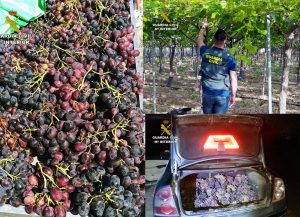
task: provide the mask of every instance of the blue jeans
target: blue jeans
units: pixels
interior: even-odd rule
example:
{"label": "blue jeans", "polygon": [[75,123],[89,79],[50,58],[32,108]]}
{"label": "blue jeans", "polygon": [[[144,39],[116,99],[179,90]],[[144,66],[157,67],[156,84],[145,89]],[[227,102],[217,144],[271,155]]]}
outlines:
{"label": "blue jeans", "polygon": [[228,112],[229,106],[230,96],[215,96],[203,94],[202,101],[203,109],[203,113],[206,114],[225,114]]}

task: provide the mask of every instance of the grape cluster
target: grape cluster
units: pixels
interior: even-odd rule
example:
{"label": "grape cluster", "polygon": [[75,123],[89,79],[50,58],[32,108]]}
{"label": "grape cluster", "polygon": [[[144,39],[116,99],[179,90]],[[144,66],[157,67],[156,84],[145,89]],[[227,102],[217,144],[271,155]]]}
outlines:
{"label": "grape cluster", "polygon": [[[55,216],[62,217],[68,212],[82,216],[120,216],[128,217],[141,215],[144,202],[144,156],[143,129],[144,119],[139,106],[138,95],[142,90],[142,78],[135,68],[135,59],[140,53],[133,48],[134,28],[130,23],[129,0],[47,0],[47,12],[44,17],[22,28],[20,33],[32,34],[28,44],[4,45],[0,43],[0,150],[2,150],[0,162],[4,166],[1,174],[7,182],[0,191],[0,203],[8,202],[15,206],[25,204],[27,212],[49,217]],[[25,159],[27,163],[23,165],[19,163]]]}
{"label": "grape cluster", "polygon": [[22,199],[24,191],[25,192],[28,185],[28,174],[34,172],[34,168],[31,164],[32,158],[26,150],[16,150],[12,151],[8,146],[5,145],[1,147],[0,168],[0,206],[7,202],[13,206],[17,207],[23,204]]}
{"label": "grape cluster", "polygon": [[243,174],[238,174],[235,176],[229,176],[218,174],[213,177],[210,177],[205,179],[200,176],[197,177],[196,182],[196,195],[194,204],[196,208],[207,208],[223,206],[229,205],[233,204],[246,203],[258,200],[258,195],[250,184],[247,176]]}
{"label": "grape cluster", "polygon": [[4,76],[0,78],[0,111],[3,112],[7,109],[13,107],[25,108],[40,109],[43,107],[44,103],[49,102],[55,104],[56,102],[56,96],[53,94],[49,94],[47,89],[50,85],[49,82],[44,82],[40,85],[38,90],[33,90],[29,87],[35,82],[36,78],[32,70],[28,69],[17,73],[15,73],[10,71],[6,72]]}

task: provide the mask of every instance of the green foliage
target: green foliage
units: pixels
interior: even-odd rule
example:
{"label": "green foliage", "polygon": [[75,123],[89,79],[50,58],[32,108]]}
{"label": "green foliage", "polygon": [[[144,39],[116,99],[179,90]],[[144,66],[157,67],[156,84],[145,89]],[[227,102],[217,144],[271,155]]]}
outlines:
{"label": "green foliage", "polygon": [[237,61],[241,61],[241,60],[248,64],[250,64],[251,60],[245,56],[247,55],[243,53],[241,54],[239,54],[235,56],[235,57]]}
{"label": "green foliage", "polygon": [[198,100],[199,97],[197,92],[194,90],[188,90],[188,97],[189,99],[195,101],[193,100]]}
{"label": "green foliage", "polygon": [[300,48],[300,41],[296,41],[298,42],[295,42],[294,46],[297,50],[298,49]]}
{"label": "green foliage", "polygon": [[274,65],[272,66],[272,70],[276,75],[280,75],[282,72],[282,67],[278,65]]}
{"label": "green foliage", "polygon": [[235,55],[239,50],[239,44],[237,43],[235,44],[234,45],[231,49],[230,47],[230,53],[231,55]]}
{"label": "green foliage", "polygon": [[245,53],[252,54],[256,53],[258,48],[265,47],[266,39],[266,15],[271,15],[271,28],[272,46],[275,47],[282,44],[286,35],[292,24],[300,22],[300,0],[222,0],[218,1],[214,0],[145,0],[144,13],[144,39],[146,46],[151,44],[151,32],[154,30],[152,25],[160,23],[178,23],[179,27],[177,31],[155,31],[155,35],[160,37],[155,37],[155,43],[170,45],[170,37],[176,37],[180,45],[185,46],[195,45],[201,23],[204,18],[208,16],[209,28],[208,38],[211,39],[215,31],[219,28],[226,30],[228,37],[228,46],[233,45],[229,52],[240,54],[236,57],[248,62]]}

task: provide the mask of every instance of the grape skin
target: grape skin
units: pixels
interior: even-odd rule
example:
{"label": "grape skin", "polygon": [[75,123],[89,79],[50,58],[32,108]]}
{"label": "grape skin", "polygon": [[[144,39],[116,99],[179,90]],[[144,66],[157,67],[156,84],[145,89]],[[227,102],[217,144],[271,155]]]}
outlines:
{"label": "grape skin", "polygon": [[[32,34],[29,45],[13,45],[1,48],[0,59],[0,117],[4,124],[0,124],[0,139],[1,147],[7,144],[7,148],[1,150],[0,160],[18,152],[17,159],[27,160],[30,166],[26,168],[19,163],[10,167],[9,163],[4,168],[16,176],[21,171],[25,172],[18,180],[2,179],[3,184],[11,189],[7,195],[0,196],[0,203],[7,202],[17,207],[26,201],[26,211],[30,213],[34,212],[44,216],[66,216],[67,211],[84,216],[138,216],[144,204],[140,199],[140,189],[144,187],[141,181],[142,177],[137,169],[143,160],[144,148],[142,135],[143,125],[142,111],[137,106],[137,96],[142,90],[142,79],[136,70],[134,57],[138,56],[138,51],[133,50],[133,29],[129,21],[129,0],[116,0],[113,5],[108,1],[101,1],[105,8],[100,14],[94,1],[80,1],[74,6],[65,1],[48,0],[47,5],[48,13],[42,18],[21,29],[21,33]],[[33,196],[39,194],[47,195],[55,201],[47,206],[44,200],[33,200]],[[92,137],[93,133],[111,131],[105,141],[104,134]],[[53,183],[48,177],[46,185],[43,180],[46,174],[53,178]],[[125,193],[136,199],[129,203]],[[31,165],[34,156],[40,164]],[[124,123],[124,129],[112,129]],[[101,208],[91,206],[97,200]],[[30,150],[30,154],[24,152],[23,149]],[[75,147],[77,142],[81,143],[80,147]],[[99,78],[105,82],[100,85]],[[102,32],[108,26],[108,32]],[[127,177],[124,183],[123,176]]]}
{"label": "grape skin", "polygon": [[209,178],[203,178],[199,175],[196,179],[196,192],[194,204],[195,208],[204,208],[224,206],[234,204],[241,203],[245,203],[258,200],[258,195],[253,189],[248,180],[247,176],[243,174],[238,174],[234,176],[227,176],[220,174],[214,176]]}

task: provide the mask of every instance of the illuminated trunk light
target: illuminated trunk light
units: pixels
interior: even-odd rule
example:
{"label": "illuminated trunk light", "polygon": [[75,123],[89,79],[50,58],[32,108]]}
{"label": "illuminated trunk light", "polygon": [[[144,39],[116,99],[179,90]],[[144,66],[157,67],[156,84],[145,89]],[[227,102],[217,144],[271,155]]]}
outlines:
{"label": "illuminated trunk light", "polygon": [[233,136],[231,135],[210,135],[207,139],[204,145],[204,149],[216,149],[219,151],[224,151],[227,149],[239,149],[239,146],[237,142]]}

